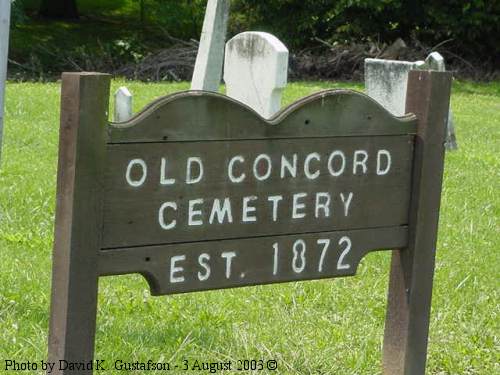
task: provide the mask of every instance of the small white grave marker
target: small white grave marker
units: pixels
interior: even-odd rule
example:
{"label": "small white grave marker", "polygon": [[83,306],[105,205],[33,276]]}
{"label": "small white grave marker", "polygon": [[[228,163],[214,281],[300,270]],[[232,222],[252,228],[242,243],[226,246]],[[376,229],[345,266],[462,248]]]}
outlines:
{"label": "small white grave marker", "polygon": [[425,61],[426,67],[426,69],[433,70],[441,71],[445,71],[446,70],[443,56],[437,52],[432,52],[427,58]]}
{"label": "small white grave marker", "polygon": [[124,122],[128,120],[132,117],[132,102],[133,98],[132,95],[126,87],[120,87],[115,94],[115,103],[114,122]]}
{"label": "small white grave marker", "polygon": [[208,0],[200,43],[191,85],[191,90],[202,90],[216,92],[219,90],[222,74],[222,68],[224,56],[224,49],[226,38],[228,15],[229,17],[230,0]]}
{"label": "small white grave marker", "polygon": [[259,32],[245,32],[235,36],[226,44],[224,78],[226,85],[227,95],[248,105],[264,117],[269,118],[280,110],[282,94],[287,82],[289,52],[285,45],[277,38],[269,33]]}
{"label": "small white grave marker", "polygon": [[4,99],[7,71],[8,51],[9,39],[10,22],[11,4],[11,0],[0,0],[0,158],[1,154],[3,133]]}

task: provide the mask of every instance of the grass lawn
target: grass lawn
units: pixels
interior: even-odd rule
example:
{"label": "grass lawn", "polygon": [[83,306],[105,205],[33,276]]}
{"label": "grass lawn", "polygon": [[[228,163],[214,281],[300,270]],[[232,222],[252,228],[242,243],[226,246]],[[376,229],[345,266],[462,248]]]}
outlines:
{"label": "grass lawn", "polygon": [[[390,252],[372,253],[364,259],[355,278],[294,283],[152,298],[146,283],[140,276],[103,277],[100,284],[96,358],[106,360],[109,368],[115,360],[170,361],[182,364],[183,359],[210,361],[246,359],[277,359],[280,374],[379,374],[387,289]],[[500,374],[500,307],[499,300],[500,240],[498,219],[500,215],[500,83],[478,84],[455,82],[452,101],[460,150],[447,154],[431,324],[428,369],[428,374]],[[4,370],[5,359],[38,361],[46,359],[56,173],[59,105],[59,84],[24,84],[7,85],[5,134],[0,173],[0,326],[0,373]],[[149,84],[126,82],[135,97],[135,111],[158,96],[188,88],[188,84]],[[285,94],[286,103],[321,89],[333,87],[361,88],[361,86],[308,82],[290,84]],[[113,90],[123,83],[114,81]]]}

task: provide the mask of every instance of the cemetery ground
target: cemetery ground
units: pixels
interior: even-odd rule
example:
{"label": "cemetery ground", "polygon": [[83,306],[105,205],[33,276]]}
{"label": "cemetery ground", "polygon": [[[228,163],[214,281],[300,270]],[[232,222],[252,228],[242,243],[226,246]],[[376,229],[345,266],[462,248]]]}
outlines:
{"label": "cemetery ground", "polygon": [[[278,360],[279,374],[379,374],[388,280],[390,252],[368,254],[354,278],[302,282],[151,298],[145,279],[137,275],[101,278],[96,343],[96,359],[105,359],[107,369],[112,369],[116,360],[168,362],[182,365],[182,359],[216,362],[243,359]],[[460,150],[447,153],[430,332],[428,374],[500,374],[499,258],[500,176],[499,142],[500,116],[500,82],[485,84],[454,82],[452,100]],[[20,83],[7,85],[4,146],[0,174],[0,319],[2,330],[0,337],[0,365],[3,373],[6,359],[26,362],[46,360],[50,289],[59,117],[59,84]],[[167,84],[149,84],[127,81],[126,86],[134,93],[135,112],[156,97],[188,88],[189,83]],[[303,82],[290,84],[284,93],[286,103],[322,89],[347,86],[359,90],[362,85]],[[125,82],[113,81],[112,93]]]}

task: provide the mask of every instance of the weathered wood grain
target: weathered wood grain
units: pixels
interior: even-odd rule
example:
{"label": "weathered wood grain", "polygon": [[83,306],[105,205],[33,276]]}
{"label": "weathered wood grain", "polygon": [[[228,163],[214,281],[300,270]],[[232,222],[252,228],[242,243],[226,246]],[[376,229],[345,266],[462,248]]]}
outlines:
{"label": "weathered wood grain", "polygon": [[419,121],[415,149],[415,160],[409,222],[409,244],[407,248],[393,253],[389,289],[383,355],[383,367],[385,375],[425,375],[430,313],[441,193],[444,164],[445,142],[451,84],[451,73],[431,71],[411,71],[409,77],[406,108],[417,115]]}
{"label": "weathered wood grain", "polygon": [[234,100],[222,95],[200,91],[192,91],[179,93],[162,98],[152,103],[128,122],[111,125],[108,130],[108,143],[170,142],[208,140],[299,138],[365,135],[395,135],[414,134],[416,130],[416,120],[414,115],[397,118],[393,116],[379,104],[364,94],[347,90],[330,90],[317,93],[298,101],[284,109],[271,119],[267,121],[250,108]]}
{"label": "weathered wood grain", "polygon": [[[108,145],[107,150],[105,189],[103,247],[111,248],[258,236],[404,225],[408,223],[413,147],[413,136],[350,137],[246,141],[227,141]],[[147,178],[141,187],[130,186],[125,179],[129,161],[140,158],[147,165]],[[233,223],[208,223],[214,199],[223,200],[230,198]],[[204,177],[198,184],[186,185],[186,160],[193,156],[200,157],[204,166]],[[269,155],[272,167],[268,180],[260,181],[253,176],[253,161],[260,155]],[[339,176],[331,176],[328,167],[329,154],[341,150],[346,156],[345,173]],[[167,220],[177,220],[175,229],[165,230],[160,226],[158,218],[160,208],[164,202],[176,202],[177,210],[166,210]],[[202,198],[204,202],[195,207],[204,210],[200,218],[204,225],[188,225],[188,201]],[[322,215],[316,219],[316,194],[325,192],[331,195],[330,216]],[[242,222],[243,197],[255,196],[256,222]],[[391,152],[391,169],[387,175],[377,175],[377,153],[380,149]],[[281,159],[283,155],[290,160],[297,154],[297,175],[294,179],[288,173],[281,179]],[[293,196],[298,193],[308,194],[300,202],[305,204],[304,218],[292,218]],[[367,173],[363,174],[360,166],[353,175],[354,153],[359,150],[368,152]],[[246,161],[235,163],[234,174],[247,176],[243,182],[237,184],[229,180],[228,166],[231,159],[239,154]],[[160,185],[161,158],[166,158],[166,177],[176,179],[174,185]],[[315,152],[320,159],[307,164],[309,172],[320,173],[316,179],[309,179],[304,172],[305,158]],[[268,200],[270,196],[281,196],[276,219],[273,215],[273,206]],[[354,194],[346,217],[340,193],[347,196]],[[142,178],[142,168],[136,168],[135,180]],[[264,168],[266,174],[268,164],[262,162],[257,165]]]}
{"label": "weathered wood grain", "polygon": [[[371,229],[341,232],[330,232],[256,238],[134,248],[106,251],[102,251],[99,256],[99,275],[116,275],[132,273],[142,274],[148,281],[153,295],[181,293],[196,291],[303,280],[350,276],[355,274],[360,261],[368,251],[403,247],[407,245],[407,226]],[[294,260],[293,243],[303,240],[305,245],[304,267],[299,256]],[[343,237],[349,237],[352,242],[352,248],[343,258],[339,268],[339,259],[346,248],[345,243],[338,244]],[[182,257],[174,261],[174,267],[179,269],[172,275],[176,278],[184,278],[184,281],[171,282],[172,261],[173,257]],[[274,275],[274,247],[277,242],[279,249],[276,272]],[[235,253],[228,268],[227,259],[222,254]],[[323,240],[331,241],[322,258],[324,246]],[[210,275],[200,263],[210,266]],[[293,270],[294,262],[299,271]]]}
{"label": "weathered wood grain", "polygon": [[[105,128],[107,117],[110,76],[96,73],[64,73],[62,79],[61,106],[61,117],[55,229],[50,326],[48,349],[49,361],[59,364],[59,359],[71,362],[85,362],[93,359],[98,285],[98,252],[101,245],[101,225],[105,148]],[[53,374],[74,374],[75,371],[56,369]],[[83,370],[77,374],[91,374],[93,371]]]}

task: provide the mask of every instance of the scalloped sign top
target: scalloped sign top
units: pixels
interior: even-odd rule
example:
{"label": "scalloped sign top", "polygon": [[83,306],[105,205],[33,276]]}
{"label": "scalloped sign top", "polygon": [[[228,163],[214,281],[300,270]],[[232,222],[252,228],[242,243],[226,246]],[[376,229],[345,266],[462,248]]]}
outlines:
{"label": "scalloped sign top", "polygon": [[297,101],[281,111],[269,120],[263,118],[249,107],[224,95],[201,91],[190,91],[178,93],[156,100],[129,121],[122,123],[112,123],[109,129],[109,143],[194,141],[199,140],[220,140],[278,138],[309,138],[330,136],[383,135],[414,134],[416,130],[416,118],[412,114],[401,117],[395,117],[374,100],[359,92],[348,90],[328,90],[320,92]]}
{"label": "scalloped sign top", "polygon": [[109,124],[108,135],[102,242],[102,274],[140,273],[147,276],[154,294],[162,294],[291,280],[353,275],[363,255],[374,249],[402,247],[406,245],[414,134],[416,130],[416,118],[412,115],[396,118],[369,97],[353,91],[334,90],[321,92],[298,101],[267,121],[248,107],[223,95],[195,91],[178,93],[155,101],[128,122]]}

